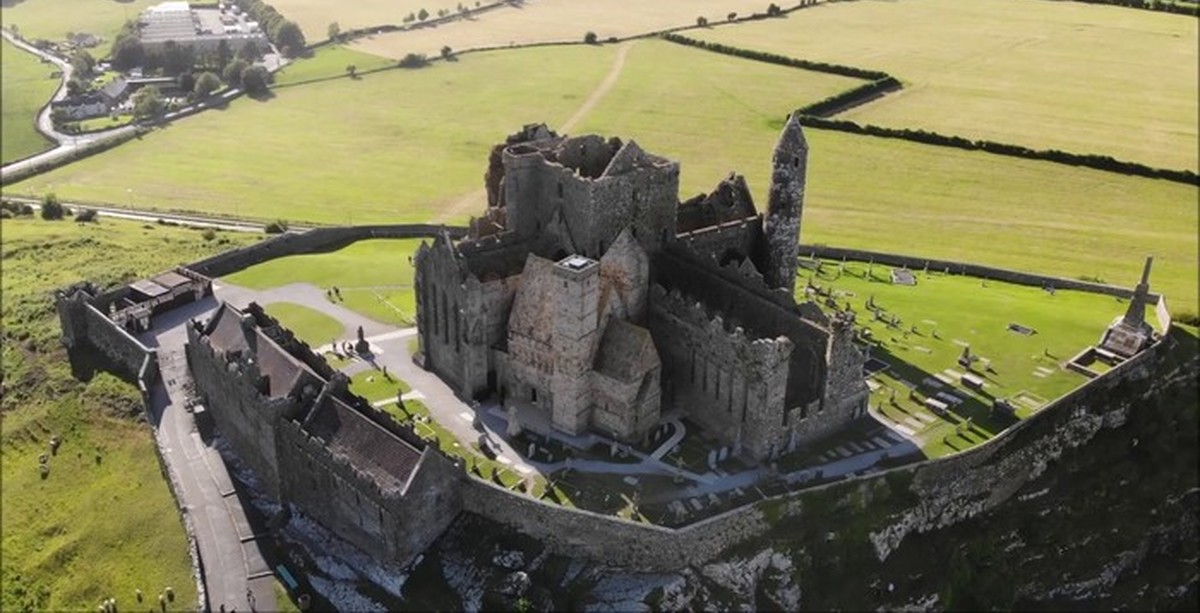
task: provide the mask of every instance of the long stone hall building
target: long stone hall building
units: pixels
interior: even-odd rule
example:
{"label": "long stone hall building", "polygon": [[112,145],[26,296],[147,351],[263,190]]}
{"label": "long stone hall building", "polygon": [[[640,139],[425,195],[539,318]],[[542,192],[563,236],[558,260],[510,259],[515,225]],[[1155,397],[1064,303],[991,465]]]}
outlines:
{"label": "long stone hall building", "polygon": [[485,178],[489,206],[459,241],[446,234],[419,249],[415,258],[420,360],[465,398],[497,397],[526,427],[575,434],[593,431],[627,442],[640,442],[672,411],[695,422],[743,455],[761,461],[829,434],[866,412],[868,392],[862,373],[864,355],[854,344],[852,315],[826,316],[815,304],[794,299],[808,148],[801,126],[794,117],[787,122],[773,156],[773,176],[766,213],[758,213],[743,176],[730,174],[712,193],[679,201],[679,163],[643,151],[635,142],[597,136],[561,137],[542,125],[527,126],[493,149]]}

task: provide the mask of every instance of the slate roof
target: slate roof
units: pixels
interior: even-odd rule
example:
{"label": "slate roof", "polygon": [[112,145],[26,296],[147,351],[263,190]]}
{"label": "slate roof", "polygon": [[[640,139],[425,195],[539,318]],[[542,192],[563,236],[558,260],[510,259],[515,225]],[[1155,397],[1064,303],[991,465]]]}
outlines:
{"label": "slate roof", "polygon": [[650,333],[644,328],[620,319],[613,319],[608,323],[595,357],[594,368],[599,373],[624,382],[636,382],[661,363]]}
{"label": "slate roof", "polygon": [[346,459],[357,469],[367,474],[383,489],[402,490],[421,459],[421,452],[360,413],[334,398],[321,407],[307,427],[308,432],[323,439],[331,452]]}
{"label": "slate roof", "polygon": [[[240,312],[224,303],[214,318],[216,323],[211,326],[208,335],[210,345],[214,348],[226,352],[236,351],[249,352],[253,346],[253,356],[260,373],[268,378],[269,386],[267,393],[268,397],[277,398],[289,395],[307,375],[312,378],[321,380],[316,374],[311,372],[305,365],[278,345],[259,329],[255,327],[248,330],[242,326]],[[254,339],[252,344],[249,334],[254,334]]]}
{"label": "slate roof", "polygon": [[161,295],[169,291],[168,288],[164,287],[152,280],[140,280],[130,284],[131,288],[139,293],[151,298]]}

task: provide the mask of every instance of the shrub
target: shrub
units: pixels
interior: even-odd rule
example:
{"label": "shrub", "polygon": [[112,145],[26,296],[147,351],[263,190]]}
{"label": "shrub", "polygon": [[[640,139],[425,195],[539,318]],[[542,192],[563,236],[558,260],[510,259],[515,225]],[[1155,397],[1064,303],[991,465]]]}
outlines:
{"label": "shrub", "polygon": [[406,68],[420,68],[428,65],[429,61],[425,54],[415,53],[408,53],[398,63],[399,67]]}
{"label": "shrub", "polygon": [[697,26],[702,27],[707,27],[709,24],[708,19],[702,16],[697,18],[696,22]]}
{"label": "shrub", "polygon": [[43,197],[41,205],[41,217],[45,220],[59,220],[63,218],[64,213],[64,209],[54,193],[49,193]]}
{"label": "shrub", "polygon": [[2,208],[0,211],[0,219],[11,219],[14,215],[10,210],[6,208]]}
{"label": "shrub", "polygon": [[202,233],[202,238],[207,242],[214,240],[216,237],[216,232],[211,228],[206,228]]}
{"label": "shrub", "polygon": [[264,228],[264,232],[268,234],[280,234],[286,232],[288,229],[288,223],[283,220],[277,220],[267,224]]}
{"label": "shrub", "polygon": [[78,213],[75,217],[75,221],[80,223],[89,222],[95,222],[97,218],[97,212],[95,209],[85,208]]}
{"label": "shrub", "polygon": [[453,56],[453,49],[449,46],[443,46],[441,49],[441,57],[448,60]]}
{"label": "shrub", "polygon": [[595,32],[590,31],[585,34],[584,39],[585,44],[597,44],[598,38]]}
{"label": "shrub", "polygon": [[1196,327],[1200,326],[1200,315],[1194,312],[1186,311],[1176,314],[1173,318],[1174,322],[1189,326]]}

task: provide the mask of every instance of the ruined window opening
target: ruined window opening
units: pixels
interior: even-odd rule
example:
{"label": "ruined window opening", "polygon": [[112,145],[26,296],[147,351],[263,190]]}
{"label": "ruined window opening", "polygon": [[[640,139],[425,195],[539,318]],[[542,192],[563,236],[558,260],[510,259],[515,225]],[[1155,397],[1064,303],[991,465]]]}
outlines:
{"label": "ruined window opening", "polygon": [[530,389],[530,401],[534,403],[538,402],[537,401],[537,390],[536,388],[531,386]]}
{"label": "ruined window opening", "polygon": [[795,168],[799,168],[800,162],[799,157],[794,157],[793,160],[793,167]]}
{"label": "ruined window opening", "polygon": [[560,199],[564,197],[564,190],[563,185],[560,181],[557,185],[557,195]]}

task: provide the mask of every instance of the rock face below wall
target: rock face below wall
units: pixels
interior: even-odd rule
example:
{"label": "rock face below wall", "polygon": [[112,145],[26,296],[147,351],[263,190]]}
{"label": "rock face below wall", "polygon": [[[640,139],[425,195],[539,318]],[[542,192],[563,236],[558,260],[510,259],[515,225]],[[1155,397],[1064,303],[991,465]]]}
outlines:
{"label": "rock face below wall", "polygon": [[[1197,464],[1197,349],[1195,337],[1182,335],[1180,344],[1160,363],[1155,377],[1125,382],[1110,392],[1107,406],[1073,416],[1057,437],[1038,437],[1033,444],[998,450],[984,464],[1005,471],[1022,465],[1036,477],[1018,486],[975,493],[970,476],[897,475],[872,482],[827,490],[827,495],[805,499],[802,521],[785,519],[791,512],[781,509],[770,532],[702,567],[655,574],[622,571],[547,554],[540,542],[505,531],[481,518],[468,518],[430,550],[405,595],[427,603],[421,592],[438,593],[446,606],[514,607],[522,599],[541,609],[644,610],[702,606],[739,609],[1048,608],[1195,609],[1198,603],[1198,511],[1200,507]],[[459,573],[469,566],[477,585],[492,586],[463,600],[439,579],[447,559]],[[530,580],[520,593],[504,590],[518,571]],[[1004,496],[998,507],[987,504],[989,496]]]}

